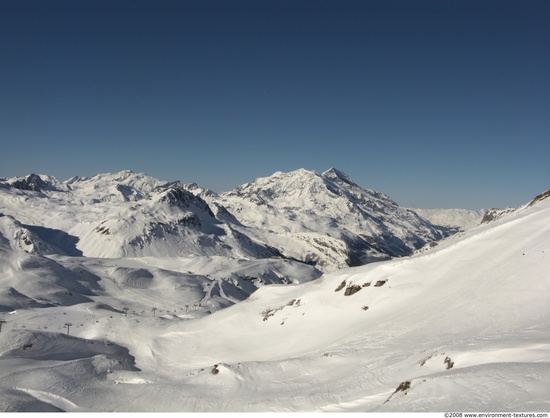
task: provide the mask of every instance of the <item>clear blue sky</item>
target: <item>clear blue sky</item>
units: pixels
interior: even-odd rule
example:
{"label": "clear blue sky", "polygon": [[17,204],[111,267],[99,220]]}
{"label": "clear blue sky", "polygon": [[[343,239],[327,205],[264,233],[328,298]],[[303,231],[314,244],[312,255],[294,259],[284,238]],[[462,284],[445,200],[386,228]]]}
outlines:
{"label": "clear blue sky", "polygon": [[21,176],[32,172],[52,175],[60,179],[128,169],[168,180],[191,182],[222,192],[255,178],[303,167],[321,172],[333,166],[349,174],[361,186],[386,193],[402,206],[483,208],[520,205],[550,187],[550,2],[546,0],[253,0],[148,0],[0,0],[0,176]]}

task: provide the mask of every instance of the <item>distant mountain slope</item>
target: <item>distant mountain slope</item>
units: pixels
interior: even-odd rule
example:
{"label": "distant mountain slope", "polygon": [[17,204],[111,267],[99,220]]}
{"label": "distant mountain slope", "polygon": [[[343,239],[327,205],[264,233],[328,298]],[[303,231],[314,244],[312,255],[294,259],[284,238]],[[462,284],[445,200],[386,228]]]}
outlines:
{"label": "distant mountain slope", "polygon": [[430,223],[451,228],[457,228],[461,230],[466,230],[480,224],[487,211],[486,209],[475,210],[461,209],[411,209],[423,218],[429,221]]}
{"label": "distant mountain slope", "polygon": [[278,172],[269,177],[257,179],[210,200],[219,202],[225,207],[244,225],[255,228],[250,234],[255,234],[259,231],[266,231],[261,239],[269,243],[287,256],[320,265],[325,271],[408,254],[429,242],[438,240],[450,234],[450,229],[432,225],[412,211],[400,207],[387,196],[381,193],[362,188],[353,182],[349,176],[333,168],[321,174],[303,169],[287,173]]}

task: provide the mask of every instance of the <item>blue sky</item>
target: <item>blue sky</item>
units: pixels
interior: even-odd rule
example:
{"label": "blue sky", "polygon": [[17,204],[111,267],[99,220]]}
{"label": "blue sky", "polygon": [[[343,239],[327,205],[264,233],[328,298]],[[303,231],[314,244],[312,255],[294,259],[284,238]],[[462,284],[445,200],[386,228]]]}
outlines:
{"label": "blue sky", "polygon": [[550,186],[550,2],[543,0],[375,0],[199,0],[195,1],[121,0],[0,0],[0,176],[20,176],[33,172],[52,175],[60,179],[128,169],[168,180],[179,180],[222,191],[274,172],[305,168],[321,172],[333,166],[349,174],[361,186],[386,193],[402,206],[483,208],[521,205]]}

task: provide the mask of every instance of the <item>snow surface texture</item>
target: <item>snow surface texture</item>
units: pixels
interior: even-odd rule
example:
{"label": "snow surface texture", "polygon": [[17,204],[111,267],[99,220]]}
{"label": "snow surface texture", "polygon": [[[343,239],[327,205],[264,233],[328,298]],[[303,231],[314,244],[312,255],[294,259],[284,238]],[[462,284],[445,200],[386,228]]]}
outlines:
{"label": "snow surface texture", "polygon": [[[60,231],[33,231],[30,217],[58,219],[59,227],[73,218],[67,212],[43,213],[38,210],[20,210],[18,216],[1,206],[0,228],[0,411],[468,411],[547,411],[550,403],[550,276],[548,272],[550,199],[547,192],[531,203],[418,251],[415,255],[332,272],[321,276],[313,266],[280,258],[248,259],[218,255],[159,257],[91,258],[68,252],[82,250]],[[71,251],[49,255],[52,236],[56,238],[55,247]],[[15,194],[22,204],[31,200],[27,194]],[[58,194],[67,186],[50,182]],[[198,209],[203,204],[184,194]],[[43,190],[18,191],[22,193],[49,193]],[[0,188],[7,191],[13,199],[13,188]],[[160,196],[157,207],[166,209]]]}

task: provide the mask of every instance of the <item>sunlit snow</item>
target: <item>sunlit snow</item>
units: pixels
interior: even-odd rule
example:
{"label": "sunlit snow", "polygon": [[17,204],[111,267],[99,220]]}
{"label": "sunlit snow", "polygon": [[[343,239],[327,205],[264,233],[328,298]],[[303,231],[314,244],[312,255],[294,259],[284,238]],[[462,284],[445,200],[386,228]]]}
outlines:
{"label": "sunlit snow", "polygon": [[[424,247],[414,255],[321,274],[314,266],[272,255],[257,233],[251,233],[251,242],[233,237],[231,252],[223,253],[107,255],[108,240],[86,248],[71,240],[83,227],[72,212],[85,213],[91,223],[96,206],[85,197],[99,195],[86,189],[87,179],[74,179],[70,189],[82,188],[80,208],[64,207],[58,193],[68,193],[68,183],[56,183],[57,191],[32,208],[25,207],[31,192],[0,188],[0,410],[5,411],[379,411],[545,411],[550,406],[550,277],[548,273],[550,246],[550,199],[542,197],[499,218]],[[158,200],[144,201],[128,188],[123,195],[101,188],[102,204],[113,208],[106,230],[127,229],[141,224],[127,220],[162,208],[169,220],[171,207]],[[227,227],[204,209],[196,238],[220,228],[228,235]],[[227,195],[228,207],[248,207],[243,199]],[[196,212],[203,203],[181,194]],[[137,202],[142,208],[131,215],[126,203]],[[192,248],[175,241],[167,243],[165,248]],[[143,180],[150,191],[164,184]],[[267,253],[253,258],[252,253],[261,249]],[[47,232],[31,225],[50,225]],[[252,224],[268,217],[260,213]]]}

